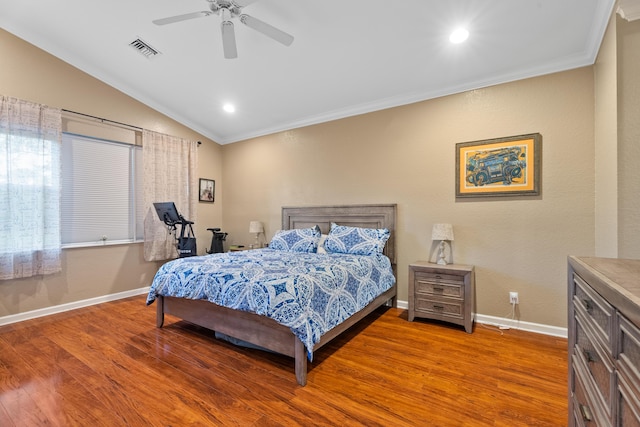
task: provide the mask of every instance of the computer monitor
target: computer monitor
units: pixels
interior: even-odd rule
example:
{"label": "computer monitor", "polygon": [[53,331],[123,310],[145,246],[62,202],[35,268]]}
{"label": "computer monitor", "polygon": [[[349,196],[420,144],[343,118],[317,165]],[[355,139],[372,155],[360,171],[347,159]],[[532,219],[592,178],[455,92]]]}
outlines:
{"label": "computer monitor", "polygon": [[168,225],[173,225],[182,222],[182,219],[178,213],[174,202],[160,202],[156,203],[153,203],[158,216],[161,221]]}

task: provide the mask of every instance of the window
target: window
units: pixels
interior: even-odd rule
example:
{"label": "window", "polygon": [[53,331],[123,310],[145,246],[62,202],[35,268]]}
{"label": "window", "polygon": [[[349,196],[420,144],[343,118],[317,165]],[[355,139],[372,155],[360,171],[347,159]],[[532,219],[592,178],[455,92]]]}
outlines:
{"label": "window", "polygon": [[88,246],[110,244],[129,243],[143,240],[142,177],[142,147],[131,144],[68,133],[64,133],[62,140],[62,167],[61,230],[63,247]]}

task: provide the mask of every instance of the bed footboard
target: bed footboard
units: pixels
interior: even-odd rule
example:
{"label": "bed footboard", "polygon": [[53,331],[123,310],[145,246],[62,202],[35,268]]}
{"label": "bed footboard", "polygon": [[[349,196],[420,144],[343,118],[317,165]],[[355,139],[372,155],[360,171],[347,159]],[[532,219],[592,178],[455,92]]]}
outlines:
{"label": "bed footboard", "polygon": [[171,297],[158,296],[155,301],[157,305],[156,324],[159,329],[163,326],[165,313],[189,322],[221,333],[295,359],[295,370],[297,382],[304,386],[307,380],[307,351],[303,343],[286,327],[267,317],[247,312],[234,310],[214,304],[205,300],[193,300]]}
{"label": "bed footboard", "polygon": [[[171,314],[191,323],[219,332],[287,356],[293,357],[295,361],[295,373],[297,382],[302,386],[306,385],[307,379],[308,363],[306,347],[286,326],[281,325],[272,319],[247,312],[239,311],[216,305],[204,300],[192,300],[179,298],[158,296],[156,300],[157,307],[156,324],[159,329],[163,326],[165,314]],[[327,333],[315,346],[316,350],[320,348],[376,309],[390,302],[393,304],[396,297],[396,288],[395,286],[378,297],[362,310]]]}

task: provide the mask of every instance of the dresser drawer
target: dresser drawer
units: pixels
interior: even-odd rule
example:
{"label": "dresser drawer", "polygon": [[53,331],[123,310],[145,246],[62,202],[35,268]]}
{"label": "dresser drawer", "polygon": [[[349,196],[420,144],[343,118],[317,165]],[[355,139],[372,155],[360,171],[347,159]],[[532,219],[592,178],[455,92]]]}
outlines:
{"label": "dresser drawer", "polygon": [[623,377],[618,377],[618,388],[619,398],[618,415],[617,417],[619,426],[628,427],[640,427],[640,404],[638,401],[638,390],[633,388]]}
{"label": "dresser drawer", "polygon": [[618,315],[618,321],[620,333],[619,337],[618,360],[620,367],[630,379],[640,385],[640,330],[623,316]]}
{"label": "dresser drawer", "polygon": [[592,387],[585,377],[584,370],[577,361],[575,355],[573,355],[574,362],[573,365],[573,384],[571,384],[574,415],[573,415],[579,426],[592,427],[599,427],[610,426],[611,424],[604,412],[601,403],[594,397]]}
{"label": "dresser drawer", "polygon": [[425,281],[418,279],[415,284],[415,293],[420,294],[442,296],[461,299],[464,295],[464,284],[456,284],[443,282]]}
{"label": "dresser drawer", "polygon": [[421,313],[427,313],[433,315],[438,315],[460,319],[464,319],[464,304],[461,302],[450,301],[435,299],[422,298],[418,297],[416,301],[415,311]]}
{"label": "dresser drawer", "polygon": [[[585,369],[585,373],[593,384],[598,397],[604,404],[605,408],[610,408],[614,392],[613,385],[615,381],[615,373],[613,363],[606,351],[594,338],[586,325],[587,322],[580,313],[576,313],[575,330],[576,343],[573,351],[576,358],[580,360],[581,364]],[[611,415],[609,410],[606,415]]]}
{"label": "dresser drawer", "polygon": [[601,296],[587,285],[579,276],[574,274],[575,289],[575,293],[573,297],[573,303],[576,311],[585,315],[593,329],[598,339],[600,339],[607,350],[613,355],[613,345],[611,337],[613,333],[613,328],[614,320],[613,316],[614,310]]}

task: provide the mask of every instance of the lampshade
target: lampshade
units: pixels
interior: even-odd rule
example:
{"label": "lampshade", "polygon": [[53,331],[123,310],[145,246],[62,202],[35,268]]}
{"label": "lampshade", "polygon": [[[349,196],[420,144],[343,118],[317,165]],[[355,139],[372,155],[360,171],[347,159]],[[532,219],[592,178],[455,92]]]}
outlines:
{"label": "lampshade", "polygon": [[252,221],[250,222],[249,231],[251,233],[260,233],[264,232],[263,224],[259,221]]}
{"label": "lampshade", "polygon": [[432,240],[437,240],[441,241],[445,240],[449,241],[453,241],[454,237],[453,228],[451,224],[442,223],[438,223],[433,225],[432,234]]}

